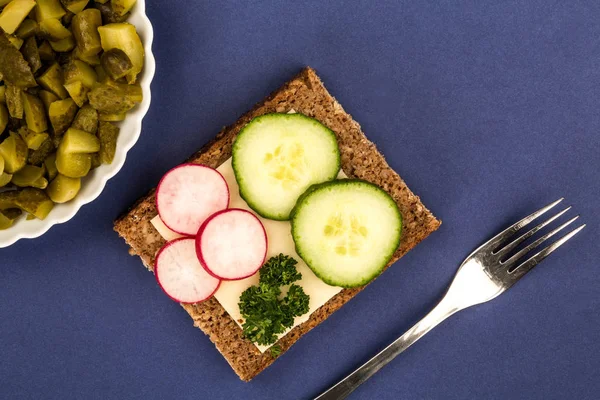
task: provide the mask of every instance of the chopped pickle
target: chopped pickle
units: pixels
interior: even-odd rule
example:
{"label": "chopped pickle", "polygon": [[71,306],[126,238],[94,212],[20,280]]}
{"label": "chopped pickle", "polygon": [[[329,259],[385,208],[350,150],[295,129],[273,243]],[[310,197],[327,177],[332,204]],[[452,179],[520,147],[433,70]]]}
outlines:
{"label": "chopped pickle", "polygon": [[14,174],[11,182],[15,185],[21,187],[34,187],[33,184],[41,178],[43,177],[44,172],[44,168],[28,165],[27,165]]}
{"label": "chopped pickle", "polygon": [[0,7],[3,7],[12,1],[13,0],[0,0]]}
{"label": "chopped pickle", "polygon": [[68,93],[64,87],[63,75],[61,67],[55,61],[38,79],[38,83],[44,88],[49,91],[53,93],[61,99],[64,99],[68,97]]}
{"label": "chopped pickle", "polygon": [[37,3],[33,0],[13,0],[5,6],[0,15],[0,26],[6,33],[13,34],[35,6]]}
{"label": "chopped pickle", "polygon": [[50,40],[54,41],[58,41],[72,36],[72,33],[68,29],[64,27],[59,19],[54,18],[50,18],[44,20],[39,23],[39,27],[44,36]]}
{"label": "chopped pickle", "polygon": [[75,47],[75,42],[72,36],[56,41],[51,41],[49,42],[53,50],[60,53],[68,52],[74,49]]}
{"label": "chopped pickle", "polygon": [[[41,165],[48,156],[49,155],[54,152],[56,148],[54,144],[54,138],[48,139],[43,142],[37,150],[31,151],[27,160],[27,163],[31,165]],[[57,138],[60,140],[60,137],[54,136]]]}
{"label": "chopped pickle", "polygon": [[7,109],[5,105],[0,103],[0,134],[4,131],[8,123],[9,115]]}
{"label": "chopped pickle", "polygon": [[98,78],[98,82],[101,83],[105,83],[108,78],[108,76],[101,64],[96,66],[94,68]]}
{"label": "chopped pickle", "polygon": [[65,90],[66,89],[70,96],[75,102],[77,106],[82,107],[88,100],[88,95],[89,89],[80,81],[77,81],[64,85]]}
{"label": "chopped pickle", "polygon": [[48,128],[48,124],[46,116],[46,112],[44,106],[42,102],[38,97],[31,95],[27,93],[24,93],[23,98],[25,118],[28,127],[31,131],[40,133],[45,132]]}
{"label": "chopped pickle", "polygon": [[6,217],[10,219],[14,220],[21,216],[23,214],[22,210],[21,210],[17,208],[12,208],[10,209],[2,210],[0,213],[4,215]]}
{"label": "chopped pickle", "polygon": [[84,56],[90,56],[98,54],[102,49],[102,47],[99,33],[99,28],[102,24],[102,19],[100,11],[96,9],[90,8],[78,13],[73,19],[71,25],[71,29],[77,45],[79,53]]}
{"label": "chopped pickle", "polygon": [[21,51],[25,59],[29,64],[32,71],[34,73],[39,70],[42,66],[42,62],[40,56],[35,37],[30,37],[26,39]]}
{"label": "chopped pickle", "polygon": [[91,168],[91,154],[81,154],[73,153],[71,154],[63,152],[59,147],[56,157],[56,166],[59,173],[68,177],[77,178],[83,177],[87,175]]}
{"label": "chopped pickle", "polygon": [[44,164],[47,174],[49,180],[52,180],[57,176],[58,172],[56,165],[56,153],[54,153],[50,155],[45,159]]}
{"label": "chopped pickle", "polygon": [[133,66],[128,56],[120,49],[115,48],[104,52],[101,57],[101,64],[104,70],[113,80],[117,80],[121,78],[126,76],[132,70]]}
{"label": "chopped pickle", "polygon": [[76,14],[84,10],[89,1],[90,0],[60,0],[64,8],[73,13]]}
{"label": "chopped pickle", "polygon": [[62,7],[59,0],[36,0],[37,4],[35,11],[36,19],[38,23],[43,21],[47,19],[53,18],[60,19],[67,13]]}
{"label": "chopped pickle", "polygon": [[0,174],[0,188],[1,188],[7,185],[12,179],[12,174],[5,173],[1,173],[3,174]]}
{"label": "chopped pickle", "polygon": [[78,81],[82,82],[84,86],[91,89],[97,81],[97,75],[95,71],[91,66],[84,62],[80,60],[75,59],[65,66],[64,71],[64,80],[65,84],[69,84]]}
{"label": "chopped pickle", "polygon": [[4,172],[4,160],[2,156],[0,156],[0,174],[1,176]]}
{"label": "chopped pickle", "polygon": [[23,98],[23,90],[16,86],[10,85],[6,86],[5,98],[8,111],[11,117],[21,119],[23,118],[24,109]]}
{"label": "chopped pickle", "polygon": [[95,0],[95,3],[102,4],[104,4],[110,1],[108,0]]}
{"label": "chopped pickle", "polygon": [[100,161],[104,164],[111,164],[115,156],[117,140],[119,132],[119,128],[109,122],[101,121],[99,124],[98,135],[100,142],[100,149],[99,153],[100,157]]}
{"label": "chopped pickle", "polygon": [[90,155],[92,156],[91,160],[91,168],[92,170],[97,168],[101,166],[102,164],[99,153],[94,153]]}
{"label": "chopped pickle", "polygon": [[65,15],[61,18],[61,22],[66,26],[70,26],[70,25],[75,14],[69,11],[67,11]]}
{"label": "chopped pickle", "polygon": [[81,185],[81,178],[73,178],[60,174],[59,174],[52,181],[48,187],[46,191],[52,201],[59,204],[67,202],[73,199],[78,193],[80,189]]}
{"label": "chopped pickle", "polygon": [[104,113],[101,112],[97,114],[100,121],[113,122],[117,122],[125,120],[127,114],[125,113],[116,114]]}
{"label": "chopped pickle", "polygon": [[113,82],[95,85],[88,97],[91,105],[97,110],[104,113],[113,114],[119,114],[127,112],[143,99],[141,87],[134,85],[129,85]]}
{"label": "chopped pickle", "polygon": [[66,99],[53,102],[50,106],[48,112],[50,121],[54,131],[55,135],[62,135],[72,123],[77,113],[78,107],[72,99]]}
{"label": "chopped pickle", "polygon": [[89,105],[86,105],[79,110],[71,127],[75,129],[82,130],[92,134],[96,134],[98,127],[98,122],[99,118],[98,113],[94,108]]}
{"label": "chopped pickle", "polygon": [[6,86],[2,85],[0,85],[0,104],[5,104],[5,96]]}
{"label": "chopped pickle", "polygon": [[8,38],[9,42],[17,49],[20,50],[24,42],[24,40],[15,36],[10,35]]}
{"label": "chopped pickle", "polygon": [[8,217],[2,212],[0,212],[0,231],[3,230],[9,229],[13,224],[15,220]]}
{"label": "chopped pickle", "polygon": [[113,23],[97,28],[101,38],[102,50],[107,51],[116,48],[121,50],[126,53],[133,65],[132,69],[127,75],[127,79],[128,83],[135,83],[137,76],[142,70],[144,62],[144,49],[139,36],[134,25],[127,23]]}
{"label": "chopped pickle", "polygon": [[10,41],[8,35],[0,30],[0,74],[5,84],[11,84],[22,88],[33,87],[37,85],[30,67],[18,49],[16,49]]}
{"label": "chopped pickle", "polygon": [[19,134],[24,141],[29,149],[34,150],[38,150],[45,141],[48,140],[49,136],[47,133],[40,133],[29,130],[27,127],[21,127],[19,130]]}
{"label": "chopped pickle", "polygon": [[36,188],[24,188],[18,192],[18,195],[16,200],[16,204],[19,208],[41,220],[45,219],[54,206],[54,204],[45,192]]}
{"label": "chopped pickle", "polygon": [[61,151],[68,154],[75,153],[94,153],[100,151],[100,140],[94,135],[84,131],[71,128],[68,129],[63,138],[60,147]]}
{"label": "chopped pickle", "polygon": [[0,210],[3,211],[9,209],[11,209],[18,208],[17,204],[18,192],[16,191],[3,191],[5,192],[0,192]]}
{"label": "chopped pickle", "polygon": [[39,26],[35,20],[27,18],[21,24],[14,34],[21,39],[26,39],[33,36],[38,33]]}
{"label": "chopped pickle", "polygon": [[117,15],[122,16],[126,14],[132,9],[135,4],[137,0],[111,0],[112,9]]}
{"label": "chopped pickle", "polygon": [[49,109],[50,105],[54,102],[58,101],[59,99],[55,94],[46,90],[41,90],[38,96],[39,96],[47,110]]}
{"label": "chopped pickle", "polygon": [[126,21],[131,13],[127,13],[121,16],[115,13],[110,2],[106,2],[100,3],[97,1],[95,1],[94,7],[98,9],[101,12],[103,24],[120,23]]}
{"label": "chopped pickle", "polygon": [[51,61],[55,60],[55,54],[49,42],[45,41],[39,46],[38,50],[40,55],[40,58],[44,61]]}
{"label": "chopped pickle", "polygon": [[82,54],[81,53],[77,47],[73,50],[72,56],[92,66],[95,66],[100,64],[100,58],[98,54],[92,55],[87,56]]}
{"label": "chopped pickle", "polygon": [[4,173],[12,174],[23,168],[26,164],[28,152],[27,146],[18,134],[11,132],[9,136],[0,145],[0,155],[4,160]]}

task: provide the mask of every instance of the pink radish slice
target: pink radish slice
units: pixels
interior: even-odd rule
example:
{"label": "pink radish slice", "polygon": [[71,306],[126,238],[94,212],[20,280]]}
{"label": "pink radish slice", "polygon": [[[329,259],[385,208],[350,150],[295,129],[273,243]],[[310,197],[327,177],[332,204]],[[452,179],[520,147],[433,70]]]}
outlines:
{"label": "pink radish slice", "polygon": [[164,224],[173,231],[182,235],[195,236],[203,222],[211,215],[216,212],[227,208],[229,203],[229,190],[226,182],[222,175],[216,170],[206,166],[197,164],[183,164],[167,172],[160,182],[156,194],[156,204],[159,215]]}
{"label": "pink radish slice", "polygon": [[265,261],[267,249],[267,238],[265,230],[261,222],[254,214],[242,209],[228,209],[216,213],[204,222],[196,238],[196,251],[200,262],[209,273],[215,277],[224,280],[238,280],[246,278],[256,273]]}
{"label": "pink radish slice", "polygon": [[196,255],[195,246],[195,239],[191,238],[181,238],[169,242],[161,249],[157,255],[154,269],[157,280],[160,286],[171,299],[183,303],[197,303],[208,299],[216,292],[220,284],[220,280],[209,274],[201,265]]}

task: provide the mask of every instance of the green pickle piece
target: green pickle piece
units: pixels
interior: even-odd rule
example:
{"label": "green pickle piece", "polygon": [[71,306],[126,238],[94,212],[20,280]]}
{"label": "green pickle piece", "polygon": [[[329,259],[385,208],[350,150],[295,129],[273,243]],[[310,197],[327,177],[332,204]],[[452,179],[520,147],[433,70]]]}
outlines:
{"label": "green pickle piece", "polygon": [[52,18],[60,19],[67,13],[62,7],[59,0],[36,0],[37,4],[35,11],[36,19],[38,23],[44,20]]}
{"label": "green pickle piece", "polygon": [[3,173],[1,174],[0,175],[0,188],[1,188],[7,185],[12,179],[13,174]]}
{"label": "green pickle piece", "polygon": [[29,130],[27,127],[21,127],[18,132],[21,137],[25,142],[29,150],[38,150],[45,141],[48,140],[49,136],[46,132],[40,133]]}
{"label": "green pickle piece", "polygon": [[72,99],[66,99],[53,102],[50,106],[48,111],[50,122],[53,128],[55,135],[62,135],[69,127],[72,123],[78,111],[78,107]]}
{"label": "green pickle piece", "polygon": [[122,16],[128,13],[133,7],[136,3],[137,0],[111,0],[112,9],[117,15]]}
{"label": "green pickle piece", "polygon": [[140,86],[123,84],[112,81],[107,81],[106,83],[98,84],[89,92],[88,96],[90,105],[100,112],[111,114],[121,114],[128,111],[143,100],[142,90]]}
{"label": "green pickle piece", "polygon": [[99,124],[98,135],[100,142],[100,152],[99,150],[100,161],[104,164],[111,164],[115,156],[117,140],[119,132],[119,128],[109,122],[101,121]]}
{"label": "green pickle piece", "polygon": [[42,62],[40,56],[35,37],[30,37],[26,39],[21,51],[25,59],[29,64],[33,73],[37,72],[42,66]]}
{"label": "green pickle piece", "polygon": [[4,160],[4,173],[12,174],[23,168],[26,164],[28,153],[28,149],[26,144],[17,133],[11,132],[9,136],[0,144],[0,155]]}
{"label": "green pickle piece", "polygon": [[71,25],[71,29],[77,45],[78,51],[82,56],[90,56],[98,54],[102,49],[100,35],[98,31],[102,24],[102,19],[100,11],[93,8],[89,8],[77,14],[73,19]]}
{"label": "green pickle piece", "polygon": [[52,181],[49,185],[46,191],[51,200],[55,203],[59,204],[67,202],[73,199],[78,193],[81,187],[81,178],[73,178],[60,174],[58,174]]}
{"label": "green pickle piece", "polygon": [[0,134],[4,131],[8,123],[9,119],[9,114],[7,109],[5,105],[1,103],[0,104]]}
{"label": "green pickle piece", "polygon": [[124,22],[128,19],[130,13],[126,13],[125,15],[120,15],[115,13],[110,2],[103,1],[102,3],[95,1],[94,7],[96,8],[101,12],[103,24],[119,23]]}
{"label": "green pickle piece", "polygon": [[0,157],[0,174],[1,176],[4,172],[4,159],[1,155]]}
{"label": "green pickle piece", "polygon": [[23,98],[25,118],[28,127],[31,131],[40,133],[46,131],[48,128],[48,122],[46,116],[46,112],[43,104],[41,100],[37,97],[27,93],[24,93]]}
{"label": "green pickle piece", "polygon": [[26,39],[32,37],[38,33],[39,27],[36,21],[30,18],[26,18],[21,24],[14,34],[21,39]]}
{"label": "green pickle piece", "polygon": [[46,158],[44,162],[45,169],[49,180],[52,180],[57,176],[58,172],[56,165],[56,153],[53,153]]}
{"label": "green pickle piece", "polygon": [[0,231],[3,230],[9,229],[13,224],[15,220],[8,217],[2,212],[0,212]]}
{"label": "green pickle piece", "polygon": [[44,172],[44,168],[28,165],[27,165],[14,174],[11,182],[15,185],[21,187],[33,187],[34,183],[43,177]]}
{"label": "green pickle piece", "polygon": [[19,119],[23,118],[24,111],[23,96],[23,90],[16,86],[7,83],[5,93],[5,99],[8,110],[11,117]]}
{"label": "green pickle piece", "polygon": [[49,41],[50,45],[55,52],[64,53],[69,52],[75,48],[75,42],[72,36],[56,41]]}
{"label": "green pickle piece", "polygon": [[19,208],[17,204],[18,192],[19,191],[3,191],[5,192],[0,192],[0,211],[3,211],[9,209]]}
{"label": "green pickle piece", "polygon": [[61,99],[64,99],[68,97],[68,94],[66,90],[63,85],[64,85],[63,73],[61,68],[58,63],[54,62],[38,79],[38,82],[42,87],[51,92]]}
{"label": "green pickle piece", "polygon": [[56,166],[59,173],[66,176],[74,178],[78,178],[86,176],[89,172],[91,168],[91,154],[71,153],[73,154],[62,152],[59,147],[56,158]]}
{"label": "green pickle piece", "polygon": [[44,191],[36,188],[24,188],[18,192],[18,195],[16,200],[16,204],[19,208],[41,220],[45,219],[54,206],[52,201]]}
{"label": "green pickle piece", "polygon": [[6,86],[4,85],[0,85],[0,104],[5,104],[5,96]]}
{"label": "green pickle piece", "polygon": [[56,57],[55,53],[50,44],[48,41],[44,41],[38,48],[39,54],[40,54],[40,58],[44,61],[54,61]]}
{"label": "green pickle piece", "polygon": [[79,107],[83,107],[88,100],[88,94],[90,90],[80,81],[76,81],[71,83],[63,85],[73,100]]}
{"label": "green pickle piece", "polygon": [[76,47],[73,51],[72,56],[73,54],[73,57],[82,61],[90,65],[91,66],[95,66],[100,65],[100,58],[98,54],[91,55],[87,55],[81,54],[81,51]]}
{"label": "green pickle piece", "polygon": [[94,135],[84,131],[72,128],[68,129],[63,138],[60,147],[61,151],[68,154],[75,153],[94,153],[100,151],[101,146],[99,138]]}
{"label": "green pickle piece", "polygon": [[101,64],[104,70],[113,80],[117,80],[126,76],[132,70],[133,66],[131,61],[125,52],[120,49],[114,48],[104,52],[100,58]]}
{"label": "green pickle piece", "polygon": [[29,65],[21,53],[11,42],[8,35],[0,30],[0,75],[5,83],[6,84],[11,84],[23,88],[33,87],[37,85],[31,69]]}
{"label": "green pickle piece", "polygon": [[93,107],[88,104],[83,107],[78,111],[74,121],[71,126],[72,128],[88,132],[88,133],[95,134],[97,133],[99,117],[98,113]]}
{"label": "green pickle piece", "polygon": [[31,165],[41,165],[48,156],[55,151],[56,148],[53,142],[53,138],[49,138],[43,142],[38,149],[33,151],[29,153],[29,156],[26,162]]}
{"label": "green pickle piece", "polygon": [[72,33],[65,27],[59,19],[55,18],[50,18],[44,20],[39,23],[39,28],[43,36],[48,39],[52,41],[57,41],[65,39],[71,37]]}
{"label": "green pickle piece", "polygon": [[132,84],[136,82],[137,76],[142,70],[144,63],[144,49],[140,38],[134,25],[127,23],[113,23],[97,28],[101,38],[102,48],[105,51],[115,48],[119,49],[126,53],[133,65],[132,69],[127,75],[127,79],[128,83]]}
{"label": "green pickle piece", "polygon": [[72,13],[76,14],[84,10],[87,5],[89,1],[90,0],[60,0],[64,8],[71,12]]}
{"label": "green pickle piece", "polygon": [[46,90],[41,90],[38,95],[42,101],[47,110],[49,110],[51,104],[59,100],[58,96],[51,92]]}
{"label": "green pickle piece", "polygon": [[87,63],[77,59],[75,59],[65,66],[64,71],[64,83],[69,84],[75,82],[80,82],[86,87],[91,89],[96,83],[98,79],[97,75],[94,69],[89,65]]}
{"label": "green pickle piece", "polygon": [[101,166],[102,164],[101,160],[100,155],[99,153],[94,153],[92,154],[91,155],[91,170],[95,169]]}
{"label": "green pickle piece", "polygon": [[100,121],[113,122],[118,122],[122,121],[126,119],[127,113],[112,114],[108,113],[104,113],[100,112],[98,115],[98,117]]}
{"label": "green pickle piece", "polygon": [[14,33],[35,6],[36,2],[33,0],[13,0],[5,6],[0,15],[0,27],[6,32],[10,34]]}

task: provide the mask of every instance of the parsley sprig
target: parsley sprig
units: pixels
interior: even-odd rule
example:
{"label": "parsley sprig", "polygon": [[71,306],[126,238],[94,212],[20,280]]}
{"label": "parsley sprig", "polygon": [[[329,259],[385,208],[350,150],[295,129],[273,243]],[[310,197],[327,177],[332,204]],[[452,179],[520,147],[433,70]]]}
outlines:
{"label": "parsley sprig", "polygon": [[[294,283],[303,277],[296,269],[297,261],[291,257],[280,254],[271,258],[260,268],[260,277],[258,286],[251,286],[242,293],[240,297],[239,308],[244,319],[243,332],[246,338],[260,345],[269,345],[275,343],[277,339],[277,335],[282,333],[293,325],[294,318],[309,312],[309,297],[300,286]],[[282,297],[282,286],[290,285],[287,294]]]}

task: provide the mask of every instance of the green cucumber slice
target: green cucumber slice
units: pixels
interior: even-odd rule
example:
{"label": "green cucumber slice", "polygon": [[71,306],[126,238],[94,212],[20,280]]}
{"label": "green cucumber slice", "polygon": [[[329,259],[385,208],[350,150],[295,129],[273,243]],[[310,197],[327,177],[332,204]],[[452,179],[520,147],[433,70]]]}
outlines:
{"label": "green cucumber slice", "polygon": [[402,219],[397,205],[390,195],[375,185],[361,180],[348,179],[335,181],[313,186],[300,198],[292,213],[291,221],[293,238],[299,255],[319,278],[329,285],[351,288],[365,285],[381,273],[399,246],[402,229]]}
{"label": "green cucumber slice", "polygon": [[262,115],[254,119],[241,130],[233,146],[232,155],[232,163],[237,182],[240,188],[240,195],[252,209],[263,217],[276,220],[288,220],[291,212],[298,199],[311,185],[332,180],[337,176],[340,168],[340,155],[335,134],[328,128],[316,120],[301,114],[275,114]]}

